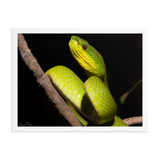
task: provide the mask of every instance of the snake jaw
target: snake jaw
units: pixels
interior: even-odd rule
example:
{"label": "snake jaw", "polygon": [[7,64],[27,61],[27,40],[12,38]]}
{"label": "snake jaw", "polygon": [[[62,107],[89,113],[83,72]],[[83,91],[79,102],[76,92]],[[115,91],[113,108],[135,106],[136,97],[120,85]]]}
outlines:
{"label": "snake jaw", "polygon": [[[71,52],[73,56],[76,60],[82,67],[86,72],[87,73],[92,73],[94,71],[96,71],[96,65],[94,61],[89,56],[86,51],[82,49],[82,44],[80,44],[80,42],[75,38],[71,38],[71,40],[69,42],[69,47]],[[90,45],[88,44],[87,44],[88,46]],[[93,75],[95,74],[91,74]]]}

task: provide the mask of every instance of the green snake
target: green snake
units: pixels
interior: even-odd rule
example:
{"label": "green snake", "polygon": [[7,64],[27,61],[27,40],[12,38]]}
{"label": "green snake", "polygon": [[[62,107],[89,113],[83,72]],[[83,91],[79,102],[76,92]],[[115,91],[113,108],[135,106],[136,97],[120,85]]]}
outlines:
{"label": "green snake", "polygon": [[82,81],[73,71],[66,67],[61,65],[53,67],[54,68],[49,69],[46,73],[50,78],[54,86],[58,89],[61,94],[66,100],[71,107],[74,112],[82,123],[83,125],[83,120],[85,121],[78,113],[78,112],[82,115],[88,120],[97,125],[102,125],[107,124],[111,126],[127,126],[127,124],[120,118],[116,115],[117,111],[117,105],[110,92],[107,81],[107,76],[105,64],[103,59],[100,53],[85,40],[77,36],[72,36],[69,42],[69,47],[72,54],[75,59],[80,65],[83,69],[89,78],[83,83]]}

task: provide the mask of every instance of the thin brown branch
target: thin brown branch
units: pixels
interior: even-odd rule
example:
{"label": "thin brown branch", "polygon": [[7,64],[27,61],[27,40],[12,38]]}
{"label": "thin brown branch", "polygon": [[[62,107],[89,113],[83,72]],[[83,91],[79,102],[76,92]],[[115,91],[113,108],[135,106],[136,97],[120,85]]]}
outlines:
{"label": "thin brown branch", "polygon": [[55,106],[58,110],[72,126],[82,126],[82,125],[78,119],[75,115],[72,110],[66,103],[53,86],[48,76],[45,74],[44,73],[42,69],[38,63],[36,59],[33,55],[31,51],[28,47],[27,43],[25,40],[23,35],[22,34],[18,34],[18,46],[20,51],[20,55],[21,55],[24,61],[29,68],[29,69],[33,71],[34,74],[37,79],[37,81],[44,89],[47,95],[50,99],[55,105]]}
{"label": "thin brown branch", "polygon": [[131,125],[141,124],[142,122],[142,117],[140,116],[136,116],[138,117],[132,117],[123,119],[124,122],[130,126]]}

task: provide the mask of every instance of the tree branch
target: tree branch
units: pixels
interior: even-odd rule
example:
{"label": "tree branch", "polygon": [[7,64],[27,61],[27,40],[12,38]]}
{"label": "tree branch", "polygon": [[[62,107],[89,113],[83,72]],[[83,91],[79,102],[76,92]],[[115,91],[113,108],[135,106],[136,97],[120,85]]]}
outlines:
{"label": "tree branch", "polygon": [[26,42],[23,35],[22,34],[18,34],[18,45],[20,52],[20,54],[26,64],[29,68],[29,69],[33,71],[34,75],[37,79],[37,81],[44,89],[47,95],[58,110],[72,126],[82,126],[82,125],[78,119],[75,115],[72,110],[66,103],[53,86],[48,76],[49,75],[44,74],[43,70],[42,69],[38,63],[36,59],[33,55]]}
{"label": "tree branch", "polygon": [[138,117],[132,117],[123,119],[124,122],[130,126],[130,125],[141,124],[142,122],[142,117],[140,116],[136,116]]}

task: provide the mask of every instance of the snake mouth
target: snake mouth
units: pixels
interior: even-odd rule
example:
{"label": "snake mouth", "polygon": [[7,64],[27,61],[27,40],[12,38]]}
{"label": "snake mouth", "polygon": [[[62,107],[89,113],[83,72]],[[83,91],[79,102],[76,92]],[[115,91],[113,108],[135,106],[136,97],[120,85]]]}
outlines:
{"label": "snake mouth", "polygon": [[73,51],[73,46],[72,48],[71,40],[69,43],[69,47],[72,54],[75,59],[78,59],[79,58],[77,54]]}
{"label": "snake mouth", "polygon": [[72,54],[74,58],[79,59],[80,56],[82,58],[78,53],[76,50],[77,45],[79,45],[79,41],[73,38],[72,38],[69,43],[69,47]]}
{"label": "snake mouth", "polygon": [[[89,57],[86,55],[85,51],[79,52],[77,48],[78,48],[75,44],[73,45],[70,43],[69,42],[70,50],[73,56],[84,69],[88,71],[95,70],[93,62],[90,60],[89,61]],[[79,42],[76,40],[74,40],[78,42],[77,43]]]}

